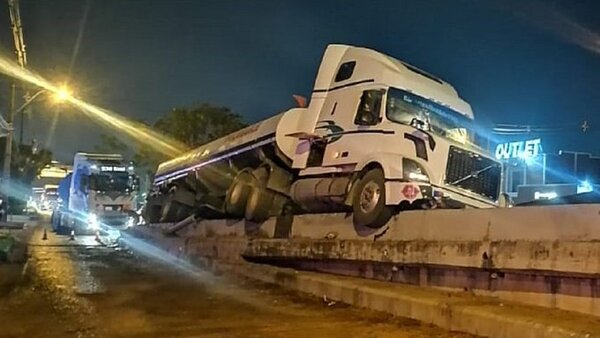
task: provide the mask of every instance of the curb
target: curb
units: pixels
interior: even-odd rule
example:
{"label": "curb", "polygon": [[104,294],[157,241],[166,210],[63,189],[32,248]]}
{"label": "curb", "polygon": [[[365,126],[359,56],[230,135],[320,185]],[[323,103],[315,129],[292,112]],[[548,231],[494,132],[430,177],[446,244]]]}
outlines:
{"label": "curb", "polygon": [[560,311],[503,303],[492,298],[486,298],[469,295],[459,295],[447,292],[404,285],[392,285],[388,283],[341,276],[326,275],[283,268],[267,267],[251,263],[231,265],[213,262],[213,267],[218,271],[276,285],[318,297],[325,296],[329,299],[341,302],[357,307],[384,312],[400,317],[408,318],[435,325],[450,331],[458,331],[486,337],[502,338],[577,337],[587,338],[600,337],[600,321],[596,318]]}
{"label": "curb", "polygon": [[600,337],[600,318],[573,312],[548,308],[505,302],[496,298],[480,296],[465,292],[450,292],[432,288],[352,277],[296,270],[246,262],[240,257],[241,251],[237,248],[233,248],[237,254],[236,259],[232,259],[232,254],[227,250],[229,241],[227,237],[221,241],[205,237],[204,245],[199,247],[189,246],[183,237],[166,238],[154,231],[138,231],[130,233],[135,237],[146,240],[163,249],[167,253],[184,259],[200,267],[216,272],[276,285],[320,298],[325,296],[329,299],[360,308],[365,308],[419,321],[437,326],[450,331],[459,331],[481,336],[500,338],[548,338],[579,337],[583,338]]}

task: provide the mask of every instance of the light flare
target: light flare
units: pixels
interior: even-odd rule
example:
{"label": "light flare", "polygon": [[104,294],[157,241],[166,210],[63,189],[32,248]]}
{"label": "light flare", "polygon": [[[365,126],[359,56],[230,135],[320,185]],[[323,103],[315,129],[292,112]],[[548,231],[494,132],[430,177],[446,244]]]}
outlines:
{"label": "light flare", "polygon": [[578,22],[574,18],[567,15],[558,5],[554,5],[538,0],[511,0],[507,1],[498,2],[498,5],[511,11],[517,16],[527,21],[540,28],[550,32],[565,41],[581,47],[596,54],[600,54],[600,34]]}
{"label": "light flare", "polygon": [[66,88],[53,84],[40,75],[33,72],[27,69],[22,68],[16,63],[0,54],[0,72],[8,76],[39,87],[46,90],[65,103],[71,104],[96,121],[108,127],[117,129],[125,133],[132,138],[143,144],[151,147],[156,151],[170,157],[175,157],[183,153],[187,150],[184,144],[152,130],[144,124],[132,121],[116,113],[100,107],[93,105],[75,97]]}

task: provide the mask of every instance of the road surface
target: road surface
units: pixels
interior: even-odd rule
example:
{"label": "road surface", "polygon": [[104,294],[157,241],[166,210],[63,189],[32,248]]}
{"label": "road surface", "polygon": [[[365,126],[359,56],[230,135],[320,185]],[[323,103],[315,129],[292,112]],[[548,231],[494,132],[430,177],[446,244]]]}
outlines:
{"label": "road surface", "polygon": [[42,241],[41,229],[35,233],[31,242],[26,281],[11,291],[0,294],[0,317],[3,323],[0,337],[245,337],[344,337],[469,337],[462,334],[448,332],[410,320],[393,318],[388,315],[356,309],[325,299],[311,298],[259,283],[229,279],[225,276],[214,276],[204,271],[174,268],[172,263],[157,260],[161,252],[153,252],[154,258],[139,255],[118,247],[99,246],[92,237],[81,237],[74,241],[49,233],[49,240]]}

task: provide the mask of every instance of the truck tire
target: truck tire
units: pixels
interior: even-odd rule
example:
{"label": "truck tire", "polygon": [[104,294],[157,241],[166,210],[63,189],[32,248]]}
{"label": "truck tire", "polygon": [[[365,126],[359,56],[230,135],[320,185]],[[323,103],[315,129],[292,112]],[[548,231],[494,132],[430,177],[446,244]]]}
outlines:
{"label": "truck tire", "polygon": [[245,219],[251,221],[259,223],[265,221],[270,216],[270,212],[273,202],[274,194],[265,188],[259,185],[255,185],[251,187],[249,196],[246,204],[245,215]]}
{"label": "truck tire", "polygon": [[353,191],[352,205],[353,213],[353,218],[355,225],[373,228],[379,228],[386,224],[392,215],[392,208],[385,204],[386,197],[385,194],[385,179],[381,169],[371,169],[359,179]]}
{"label": "truck tire", "polygon": [[150,224],[159,222],[161,218],[161,206],[159,205],[148,205],[144,210],[144,217],[146,222]]}
{"label": "truck tire", "polygon": [[182,206],[181,204],[173,200],[172,196],[168,196],[164,205],[161,212],[160,223],[169,223],[178,222],[181,212],[180,210]]}
{"label": "truck tire", "polygon": [[58,225],[57,218],[59,214],[58,210],[54,210],[52,213],[50,218],[51,228],[53,232],[57,232],[57,227],[58,229],[57,223]]}
{"label": "truck tire", "polygon": [[251,185],[252,177],[248,172],[242,172],[237,175],[227,192],[226,197],[225,209],[227,214],[237,217],[243,217],[245,214],[247,203],[252,189]]}
{"label": "truck tire", "polygon": [[68,222],[68,215],[64,213],[60,213],[58,218],[57,223],[56,233],[60,235],[64,235],[68,234],[68,230],[69,230],[67,226]]}

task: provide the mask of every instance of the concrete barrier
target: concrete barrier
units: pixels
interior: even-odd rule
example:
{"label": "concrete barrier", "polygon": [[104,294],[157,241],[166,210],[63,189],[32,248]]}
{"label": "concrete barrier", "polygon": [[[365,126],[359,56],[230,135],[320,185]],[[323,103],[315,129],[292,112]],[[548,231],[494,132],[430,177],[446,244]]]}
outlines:
{"label": "concrete barrier", "polygon": [[296,290],[308,294],[346,303],[355,306],[383,312],[428,323],[453,331],[465,332],[480,336],[500,338],[577,337],[600,337],[600,324],[597,319],[565,312],[555,311],[540,308],[520,306],[512,303],[504,303],[494,299],[465,294],[459,295],[442,291],[401,285],[392,285],[382,282],[336,276],[330,276],[307,272],[248,264],[234,266],[220,265],[220,270]]}
{"label": "concrete barrier", "polygon": [[294,267],[369,278],[390,279],[396,282],[464,290],[506,299],[600,316],[600,205],[589,204],[515,208],[411,211],[398,214],[381,230],[353,226],[350,214],[299,215],[291,219],[271,219],[262,224],[233,220],[217,220],[200,222],[179,232],[180,239],[172,239],[171,252],[199,260],[217,260],[233,263],[242,261],[241,257],[270,264],[296,262]]}
{"label": "concrete barrier", "polygon": [[188,237],[165,238],[158,227],[138,227],[130,231],[131,235],[148,241],[168,252],[179,253],[183,247],[184,256],[216,271],[277,285],[321,298],[346,303],[354,306],[387,313],[435,325],[449,330],[465,332],[480,336],[499,338],[519,337],[525,338],[551,337],[556,338],[579,337],[583,338],[600,337],[600,322],[595,318],[562,311],[520,305],[488,297],[475,296],[472,292],[463,293],[449,292],[436,289],[389,283],[364,279],[320,274],[256,264],[248,263],[239,258],[246,246],[257,240],[231,236],[196,237],[190,242]]}
{"label": "concrete barrier", "polygon": [[292,237],[324,238],[329,234],[334,233],[338,239],[358,239],[399,240],[408,241],[415,240],[438,241],[600,241],[600,205],[590,204],[588,205],[567,205],[528,207],[518,207],[506,209],[475,209],[410,211],[402,212],[394,216],[384,229],[376,230],[353,226],[351,216],[342,214],[302,215],[295,217],[292,227]]}

